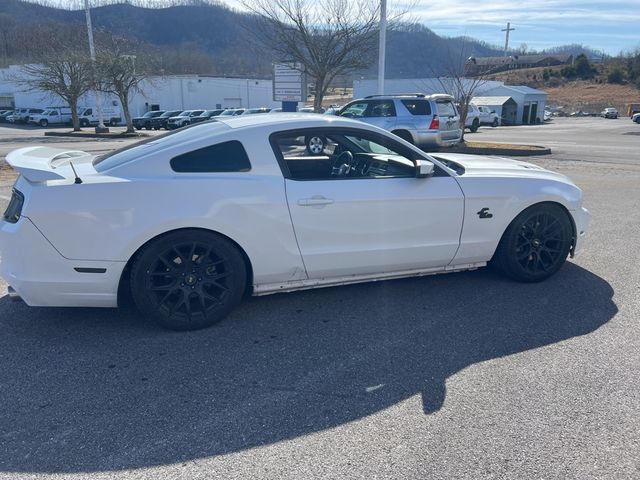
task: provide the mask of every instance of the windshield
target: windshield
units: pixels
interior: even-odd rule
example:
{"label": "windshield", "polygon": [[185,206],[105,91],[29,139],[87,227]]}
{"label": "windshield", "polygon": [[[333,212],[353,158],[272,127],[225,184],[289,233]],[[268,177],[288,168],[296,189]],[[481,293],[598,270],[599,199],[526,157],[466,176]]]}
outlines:
{"label": "windshield", "polygon": [[219,115],[234,115],[235,111],[236,110],[226,110]]}
{"label": "windshield", "polygon": [[160,118],[166,118],[171,117],[176,115],[181,112],[175,111],[171,111],[167,112],[163,113],[165,114],[160,115]]}

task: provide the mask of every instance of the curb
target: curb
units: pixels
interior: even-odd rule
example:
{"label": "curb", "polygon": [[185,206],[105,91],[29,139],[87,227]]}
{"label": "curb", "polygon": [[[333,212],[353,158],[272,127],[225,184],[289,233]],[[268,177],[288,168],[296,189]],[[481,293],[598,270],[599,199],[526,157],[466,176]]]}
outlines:
{"label": "curb", "polygon": [[53,137],[62,137],[85,138],[105,138],[112,139],[135,138],[142,138],[150,136],[143,133],[106,133],[100,134],[96,133],[74,132],[64,132],[48,131],[44,132],[44,136]]}
{"label": "curb", "polygon": [[530,149],[518,149],[482,147],[461,147],[455,146],[449,149],[443,151],[454,153],[487,155],[510,156],[535,156],[548,155],[552,153],[551,148],[536,146],[531,146],[526,146]]}

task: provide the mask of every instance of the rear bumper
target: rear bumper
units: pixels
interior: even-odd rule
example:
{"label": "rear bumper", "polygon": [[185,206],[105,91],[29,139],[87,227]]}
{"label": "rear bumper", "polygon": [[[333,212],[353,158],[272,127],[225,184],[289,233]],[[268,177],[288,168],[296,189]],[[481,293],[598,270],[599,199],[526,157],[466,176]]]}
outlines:
{"label": "rear bumper", "polygon": [[573,218],[575,224],[576,230],[576,239],[575,244],[573,250],[574,255],[578,254],[582,249],[584,245],[586,238],[591,219],[591,215],[589,211],[583,207],[578,210],[574,210],[570,212]]}
{"label": "rear bumper", "polygon": [[[68,307],[116,307],[119,281],[126,262],[118,262],[70,260],[60,255],[27,217],[21,217],[15,225],[0,219],[0,275],[29,306]],[[79,273],[75,268],[90,269],[97,273]]]}
{"label": "rear bumper", "polygon": [[419,130],[410,132],[413,134],[416,145],[421,146],[434,146],[443,147],[452,146],[458,144],[461,138],[462,132],[458,129],[458,136],[454,138],[443,138],[442,132],[434,130]]}

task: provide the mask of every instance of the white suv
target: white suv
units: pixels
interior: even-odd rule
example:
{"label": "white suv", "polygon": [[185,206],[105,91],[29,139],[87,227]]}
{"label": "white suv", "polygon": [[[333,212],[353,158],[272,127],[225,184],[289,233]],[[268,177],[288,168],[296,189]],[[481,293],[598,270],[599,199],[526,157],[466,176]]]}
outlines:
{"label": "white suv", "polygon": [[359,120],[388,130],[405,140],[421,147],[435,148],[454,145],[460,142],[462,131],[459,124],[459,115],[454,103],[454,99],[450,95],[440,94],[429,95],[421,94],[402,94],[398,95],[375,95],[352,101],[346,105],[339,111],[338,115]]}

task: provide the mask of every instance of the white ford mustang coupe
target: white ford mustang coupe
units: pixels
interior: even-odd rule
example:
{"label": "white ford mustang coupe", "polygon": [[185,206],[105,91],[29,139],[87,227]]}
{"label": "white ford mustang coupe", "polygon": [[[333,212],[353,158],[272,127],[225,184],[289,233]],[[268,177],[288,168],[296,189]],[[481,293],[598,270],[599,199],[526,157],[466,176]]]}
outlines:
{"label": "white ford mustang coupe", "polygon": [[[0,275],[8,282],[10,294],[33,306],[117,307],[120,295],[131,295],[139,310],[166,327],[181,330],[204,328],[222,319],[247,293],[259,295],[360,282],[474,269],[491,263],[510,278],[526,282],[540,281],[555,273],[581,246],[591,216],[582,206],[582,192],[568,178],[528,163],[500,158],[440,153],[429,155],[383,129],[348,119],[308,114],[283,114],[276,116],[238,116],[191,126],[100,156],[40,146],[18,149],[7,156],[8,163],[20,173],[0,227]],[[307,150],[305,139],[318,137],[324,146],[321,152]]]}

